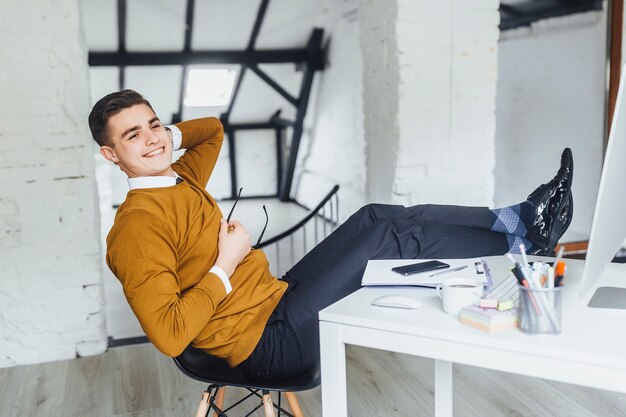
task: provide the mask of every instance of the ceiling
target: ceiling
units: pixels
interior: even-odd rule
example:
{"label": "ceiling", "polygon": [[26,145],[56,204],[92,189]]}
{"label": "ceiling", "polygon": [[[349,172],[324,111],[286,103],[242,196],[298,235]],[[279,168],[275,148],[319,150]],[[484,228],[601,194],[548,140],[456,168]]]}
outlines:
{"label": "ceiling", "polygon": [[[81,0],[81,12],[87,45],[90,52],[117,52],[122,48],[127,52],[161,52],[184,51],[187,2],[168,0],[126,0],[126,19],[124,42],[120,44],[118,21],[118,0]],[[223,50],[244,51],[249,42],[262,0],[194,0],[190,44],[190,51],[206,51]],[[254,43],[255,49],[282,49],[305,48],[314,27],[327,27],[336,16],[337,0],[308,1],[304,0],[270,0],[262,24]],[[123,87],[136,89],[146,96],[162,119],[167,122],[171,115],[178,112],[181,92],[183,69],[181,65],[161,66],[129,66],[124,69]],[[246,71],[230,119],[234,123],[267,121],[279,108],[282,116],[292,120],[295,116],[295,108],[264,81],[251,71]],[[259,68],[275,80],[292,96],[298,97],[302,76],[293,62],[276,64],[260,64]],[[91,101],[119,88],[119,68],[114,66],[91,67]],[[182,119],[211,115],[218,116],[228,109],[223,107],[183,107]],[[339,2],[340,10],[349,12],[359,0],[344,0]],[[241,69],[238,64],[214,65],[189,65],[188,67],[213,67]],[[328,3],[332,3],[333,14],[329,12]]]}
{"label": "ceiling", "polygon": [[[188,2],[171,0],[80,0],[83,25],[89,52],[169,52],[185,50],[187,12]],[[254,41],[255,49],[289,49],[305,47],[313,29],[317,27],[332,27],[333,18],[353,19],[357,12],[360,0],[270,0],[261,27]],[[245,51],[251,39],[261,0],[194,0],[190,18],[191,28],[188,47],[190,51],[209,51],[222,50]],[[182,65],[161,66],[127,66],[122,75],[123,87],[136,89],[146,96],[162,119],[168,123],[170,116],[178,112],[184,71]],[[266,121],[280,108],[284,118],[294,118],[295,108],[252,71],[247,71],[242,81],[236,104],[233,108],[230,119],[233,123]],[[536,20],[602,8],[602,0],[501,0],[501,30],[529,25]],[[91,67],[91,95],[94,100],[120,87],[120,69],[114,66]],[[297,97],[302,76],[293,63],[258,65],[262,70],[279,83],[292,96]],[[211,115],[218,116],[228,108],[224,107],[182,107],[182,119]],[[125,5],[125,25],[119,28],[118,4]],[[240,69],[241,65],[229,64],[218,67]],[[215,64],[195,67],[215,67]]]}

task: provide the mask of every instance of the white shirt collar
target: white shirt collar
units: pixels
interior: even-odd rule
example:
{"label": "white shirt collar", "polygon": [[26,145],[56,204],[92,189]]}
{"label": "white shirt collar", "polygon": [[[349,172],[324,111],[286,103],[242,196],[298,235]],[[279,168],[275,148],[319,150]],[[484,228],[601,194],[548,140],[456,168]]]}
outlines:
{"label": "white shirt collar", "polygon": [[179,177],[177,174],[176,177],[166,176],[152,176],[142,177],[128,178],[128,183],[130,190],[136,189],[153,188],[161,188],[168,187],[176,185],[176,181]]}

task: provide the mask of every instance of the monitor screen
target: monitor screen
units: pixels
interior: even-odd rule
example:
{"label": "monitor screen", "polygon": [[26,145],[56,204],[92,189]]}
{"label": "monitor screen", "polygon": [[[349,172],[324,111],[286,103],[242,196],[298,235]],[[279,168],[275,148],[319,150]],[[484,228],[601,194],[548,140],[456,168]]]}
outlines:
{"label": "monitor screen", "polygon": [[[626,239],[626,103],[624,103],[624,89],[626,89],[626,67],[622,69],[620,84],[607,147],[592,223],[586,260],[581,280],[581,297],[586,298],[591,290],[596,284],[606,266],[613,258]],[[624,290],[624,304],[626,307],[626,290]],[[624,282],[626,287],[626,276]]]}

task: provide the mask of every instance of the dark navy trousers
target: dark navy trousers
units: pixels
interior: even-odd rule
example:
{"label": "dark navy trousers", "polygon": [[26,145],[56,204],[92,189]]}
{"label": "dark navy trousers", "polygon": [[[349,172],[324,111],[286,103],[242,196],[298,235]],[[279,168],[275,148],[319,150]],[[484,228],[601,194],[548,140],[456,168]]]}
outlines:
{"label": "dark navy trousers", "polygon": [[427,205],[408,207],[393,205],[371,204],[361,208],[307,254],[280,279],[290,284],[267,323],[261,338],[251,356],[238,366],[248,375],[260,379],[276,378],[297,373],[314,365],[319,359],[319,342],[318,311],[355,291],[359,288],[366,264],[369,259],[429,259],[464,258],[505,254],[508,249],[506,235],[489,230],[494,219],[487,207],[474,207]]}

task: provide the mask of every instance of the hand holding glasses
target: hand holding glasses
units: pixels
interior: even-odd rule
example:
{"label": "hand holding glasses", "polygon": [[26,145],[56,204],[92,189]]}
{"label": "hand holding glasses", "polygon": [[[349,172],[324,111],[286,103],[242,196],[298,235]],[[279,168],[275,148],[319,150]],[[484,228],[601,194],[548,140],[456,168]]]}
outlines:
{"label": "hand holding glasses", "polygon": [[[269,219],[265,204],[262,207],[265,214],[265,223],[256,244],[251,247],[257,249],[259,246],[266,229]],[[236,198],[234,203],[230,210],[226,220],[227,223],[230,223],[230,220],[233,213],[236,205],[240,198],[243,187],[241,187]],[[228,232],[232,231],[235,227],[229,225]]]}

